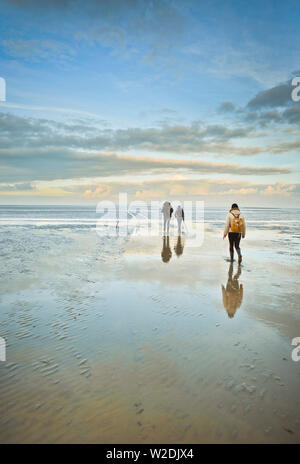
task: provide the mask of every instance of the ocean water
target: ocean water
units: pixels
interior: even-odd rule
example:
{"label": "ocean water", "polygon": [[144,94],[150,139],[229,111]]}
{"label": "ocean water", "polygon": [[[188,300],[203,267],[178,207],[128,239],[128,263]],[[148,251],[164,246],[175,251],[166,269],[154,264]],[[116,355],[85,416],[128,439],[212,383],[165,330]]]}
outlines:
{"label": "ocean water", "polygon": [[[94,227],[99,219],[101,218],[101,214],[96,212],[96,206],[10,206],[0,205],[0,217],[1,225],[26,225],[43,226],[60,225],[71,226],[75,225],[85,227]],[[257,208],[247,207],[242,210],[247,219],[247,223],[251,224],[251,227],[266,229],[277,227],[283,227],[278,230],[287,230],[287,232],[294,232],[299,234],[300,214],[300,208]],[[204,214],[205,222],[214,224],[221,227],[228,211],[224,208],[216,207],[204,207]],[[141,208],[142,217],[151,217],[150,205],[148,209]],[[130,219],[130,214],[127,218]]]}
{"label": "ocean water", "polygon": [[300,209],[246,208],[247,236],[242,242],[243,266],[228,263],[228,243],[222,240],[222,230],[227,210],[220,208],[205,208],[204,241],[199,246],[191,245],[188,233],[179,238],[173,226],[169,240],[143,234],[150,212],[142,209],[125,231],[124,221],[118,224],[98,214],[93,206],[0,206],[0,336],[6,341],[6,361],[0,361],[0,442],[5,443],[194,443],[297,443],[300,439],[300,363],[292,360],[292,339],[300,336],[299,279]]}

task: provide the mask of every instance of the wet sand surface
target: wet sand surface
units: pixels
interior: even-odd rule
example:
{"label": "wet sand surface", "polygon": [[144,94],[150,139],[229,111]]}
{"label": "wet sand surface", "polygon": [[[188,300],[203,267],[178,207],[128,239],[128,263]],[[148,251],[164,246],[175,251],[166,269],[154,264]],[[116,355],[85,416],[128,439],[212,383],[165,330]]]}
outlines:
{"label": "wet sand surface", "polygon": [[9,227],[0,234],[5,243],[2,254],[6,266],[1,268],[0,335],[7,340],[7,362],[0,362],[0,442],[6,443],[300,443],[300,363],[291,359],[291,339],[300,336],[299,283],[299,262],[298,243],[274,230],[262,234],[250,229],[248,239],[242,243],[244,259],[240,269],[235,261],[232,268],[227,260],[227,244],[220,239],[221,231],[207,229],[202,247],[189,247],[186,238],[170,237],[169,244],[160,237],[98,237],[94,231],[37,229],[20,228],[18,242],[7,239]]}

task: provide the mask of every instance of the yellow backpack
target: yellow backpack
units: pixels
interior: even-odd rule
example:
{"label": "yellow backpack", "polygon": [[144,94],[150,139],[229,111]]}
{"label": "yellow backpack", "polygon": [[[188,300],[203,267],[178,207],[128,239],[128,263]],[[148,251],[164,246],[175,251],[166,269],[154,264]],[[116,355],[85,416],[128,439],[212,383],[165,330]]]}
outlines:
{"label": "yellow backpack", "polygon": [[243,231],[243,227],[244,221],[243,223],[243,218],[240,218],[240,214],[239,214],[236,216],[231,212],[234,218],[232,221],[230,231],[236,233],[242,233]]}

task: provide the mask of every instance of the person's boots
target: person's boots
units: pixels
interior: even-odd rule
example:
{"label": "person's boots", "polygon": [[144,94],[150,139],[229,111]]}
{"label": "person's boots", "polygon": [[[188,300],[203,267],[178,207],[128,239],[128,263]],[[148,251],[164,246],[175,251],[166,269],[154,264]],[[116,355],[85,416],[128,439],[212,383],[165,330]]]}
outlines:
{"label": "person's boots", "polygon": [[234,255],[233,251],[231,252],[230,253],[230,261],[233,262],[234,260]]}
{"label": "person's boots", "polygon": [[239,253],[238,258],[238,263],[240,264],[242,261],[242,255],[243,254]]}

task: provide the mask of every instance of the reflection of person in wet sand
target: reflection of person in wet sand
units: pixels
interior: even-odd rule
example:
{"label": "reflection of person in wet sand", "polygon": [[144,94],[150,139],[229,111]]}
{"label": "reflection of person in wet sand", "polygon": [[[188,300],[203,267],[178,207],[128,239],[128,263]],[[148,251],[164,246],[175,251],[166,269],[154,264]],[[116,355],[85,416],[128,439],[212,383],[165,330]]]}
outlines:
{"label": "reflection of person in wet sand", "polygon": [[222,288],[223,304],[230,318],[234,317],[236,310],[241,306],[243,298],[243,285],[239,284],[238,280],[241,274],[241,267],[242,266],[238,265],[238,269],[235,275],[233,277],[233,263],[231,263],[229,268],[227,285],[226,286],[226,290],[222,284]]}
{"label": "reflection of person in wet sand", "polygon": [[175,252],[178,258],[179,257],[183,254],[184,245],[184,242],[182,236],[180,235],[178,235],[176,245],[174,247]]}
{"label": "reflection of person in wet sand", "polygon": [[169,236],[164,236],[163,239],[163,246],[161,254],[162,260],[162,261],[166,263],[169,262],[172,256],[172,252],[170,246],[169,240]]}

